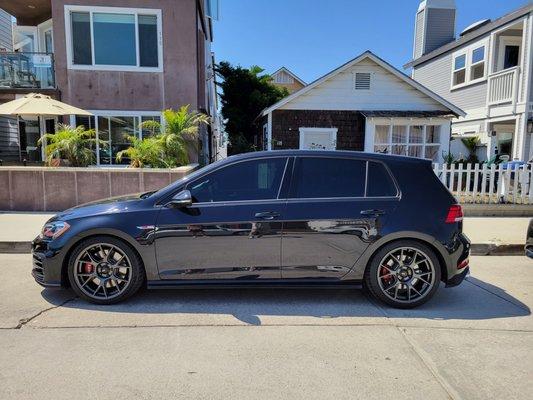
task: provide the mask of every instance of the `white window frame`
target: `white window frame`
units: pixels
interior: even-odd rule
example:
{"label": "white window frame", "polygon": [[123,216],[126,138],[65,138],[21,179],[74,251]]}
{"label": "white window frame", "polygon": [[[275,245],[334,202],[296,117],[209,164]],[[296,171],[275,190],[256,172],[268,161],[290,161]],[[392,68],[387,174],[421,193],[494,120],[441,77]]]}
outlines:
{"label": "white window frame", "polygon": [[[108,7],[78,6],[72,5],[64,5],[67,64],[67,68],[74,70],[92,70],[109,71],[142,72],[163,72],[163,54],[162,31],[162,13],[160,9],[138,8]],[[135,31],[136,61],[137,65],[133,66],[111,65],[95,64],[94,40],[93,29],[93,13],[133,14],[135,18]],[[73,63],[72,33],[71,12],[85,12],[90,14],[91,49],[92,65],[82,65]],[[138,27],[138,15],[156,15],[157,21],[158,67],[144,67],[140,66],[140,57]]]}
{"label": "white window frame", "polygon": [[[402,121],[392,121],[388,122],[382,121],[375,121],[373,129],[374,135],[374,139],[371,151],[375,152],[376,147],[381,146],[386,146],[390,151],[386,154],[397,155],[392,152],[392,148],[395,146],[403,146],[405,150],[404,154],[399,155],[409,156],[409,147],[420,147],[422,150],[422,157],[417,158],[427,159],[425,156],[427,147],[434,147],[438,148],[437,155],[440,160],[440,152],[442,149],[442,134],[443,136],[442,122],[435,121],[434,123],[426,121],[422,121],[418,122],[414,121],[406,123]],[[404,126],[406,130],[405,142],[393,143],[392,139],[393,129],[394,126]],[[422,142],[418,143],[410,143],[411,126],[422,126]],[[427,127],[432,126],[439,130],[439,142],[435,143],[427,143]],[[387,142],[377,142],[375,133],[378,126],[388,126],[388,131]]]}
{"label": "white window frame", "polygon": [[[114,163],[110,164],[101,164],[100,160],[99,132],[98,117],[114,117],[118,116],[125,117],[137,117],[140,123],[142,117],[154,117],[159,116],[161,123],[161,128],[164,129],[164,119],[161,111],[135,111],[113,110],[90,110],[94,119],[94,128],[96,135],[96,166],[103,167],[127,167],[127,165],[117,164]],[[137,125],[135,128],[135,135],[140,139],[142,139],[142,131]],[[75,117],[73,114],[70,118],[70,125],[75,127]]]}
{"label": "white window frame", "polygon": [[[452,90],[475,84],[486,80],[488,76],[488,66],[489,40],[487,39],[477,42],[452,54],[450,86]],[[465,82],[460,84],[454,85],[454,75],[457,71],[461,71],[463,68],[455,70],[455,59],[465,54]],[[472,66],[484,63],[484,72],[482,77],[475,79],[471,79]],[[473,51],[478,49],[484,47],[484,59],[473,64],[472,61]]]}
{"label": "white window frame", "polygon": [[[326,127],[322,128],[312,127],[314,128],[308,127],[299,127],[299,148],[300,150],[304,149],[304,138],[306,133],[316,133],[318,132],[329,133],[331,142],[334,144],[334,149],[338,148],[337,147],[337,136],[338,128],[328,128]],[[316,151],[329,151],[327,150],[317,149]]]}

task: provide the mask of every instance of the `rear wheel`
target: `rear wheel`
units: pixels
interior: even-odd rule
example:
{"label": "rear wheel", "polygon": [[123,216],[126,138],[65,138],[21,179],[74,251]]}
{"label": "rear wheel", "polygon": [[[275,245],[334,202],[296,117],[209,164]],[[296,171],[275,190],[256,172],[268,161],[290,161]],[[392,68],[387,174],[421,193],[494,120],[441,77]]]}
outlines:
{"label": "rear wheel", "polygon": [[129,297],[139,290],[144,280],[144,272],[141,259],[129,246],[120,240],[111,237],[102,236],[86,239],[79,243],[73,251],[69,259],[68,274],[72,289],[82,298],[95,304],[111,304],[119,302]]}
{"label": "rear wheel", "polygon": [[366,287],[374,297],[389,305],[399,308],[412,308],[427,302],[435,293],[438,288],[441,277],[440,264],[434,252],[427,246],[419,242],[408,240],[402,240],[386,245],[375,254],[370,264],[366,269],[364,279]]}

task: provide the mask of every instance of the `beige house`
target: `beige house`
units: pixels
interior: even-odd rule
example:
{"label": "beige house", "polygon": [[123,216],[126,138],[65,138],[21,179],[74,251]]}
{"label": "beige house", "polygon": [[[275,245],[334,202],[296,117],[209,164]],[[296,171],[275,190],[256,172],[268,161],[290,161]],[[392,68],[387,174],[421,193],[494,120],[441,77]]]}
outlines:
{"label": "beige house", "polygon": [[272,83],[276,86],[286,88],[289,92],[291,94],[301,89],[306,86],[306,83],[293,73],[285,67],[282,67],[270,75],[272,78]]}
{"label": "beige house", "polygon": [[[212,51],[212,20],[217,18],[216,1],[206,0],[35,0],[31,7],[21,0],[3,0],[0,5],[4,11],[3,26],[0,30],[6,50],[0,52],[0,102],[8,101],[30,92],[40,92],[93,113],[95,117],[72,117],[70,122],[96,129],[98,138],[110,142],[109,150],[96,148],[97,165],[117,165],[116,153],[128,146],[126,135],[142,136],[148,134],[139,129],[140,121],[161,119],[161,110],[190,104],[191,108],[206,112],[217,122]],[[41,161],[44,154],[36,142],[45,130],[49,132],[54,129],[54,118],[41,121],[20,119],[17,124],[0,124],[0,159],[26,159],[30,161]],[[201,131],[199,161],[210,162],[216,153],[218,127],[214,125]],[[16,24],[11,29],[11,17],[6,12],[16,18]]]}

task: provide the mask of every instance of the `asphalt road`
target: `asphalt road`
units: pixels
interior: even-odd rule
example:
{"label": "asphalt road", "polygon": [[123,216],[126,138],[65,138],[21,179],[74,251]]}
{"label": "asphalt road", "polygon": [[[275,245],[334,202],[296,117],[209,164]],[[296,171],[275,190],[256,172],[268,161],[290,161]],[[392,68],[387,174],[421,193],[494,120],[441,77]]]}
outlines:
{"label": "asphalt road", "polygon": [[472,277],[458,288],[442,289],[430,303],[416,310],[402,311],[384,307],[371,301],[360,291],[336,290],[201,290],[144,292],[127,303],[106,307],[90,305],[76,298],[72,292],[43,290],[30,277],[30,255],[4,255],[0,256],[0,399],[304,399],[529,399],[533,372],[533,320],[530,309],[533,305],[533,262],[523,257],[472,257]]}

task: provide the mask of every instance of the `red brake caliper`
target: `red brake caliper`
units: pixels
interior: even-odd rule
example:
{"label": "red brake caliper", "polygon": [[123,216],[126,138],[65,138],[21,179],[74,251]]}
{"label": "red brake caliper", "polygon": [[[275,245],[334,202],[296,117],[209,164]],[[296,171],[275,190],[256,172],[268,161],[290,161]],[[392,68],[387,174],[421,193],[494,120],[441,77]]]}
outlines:
{"label": "red brake caliper", "polygon": [[[380,279],[383,279],[384,283],[387,284],[391,283],[393,281],[393,277],[390,273],[388,269],[382,266],[380,268],[380,277],[383,277]],[[387,275],[389,276],[386,276]]]}
{"label": "red brake caliper", "polygon": [[84,273],[89,274],[93,273],[94,267],[91,263],[87,262],[86,261],[83,265],[83,267]]}

